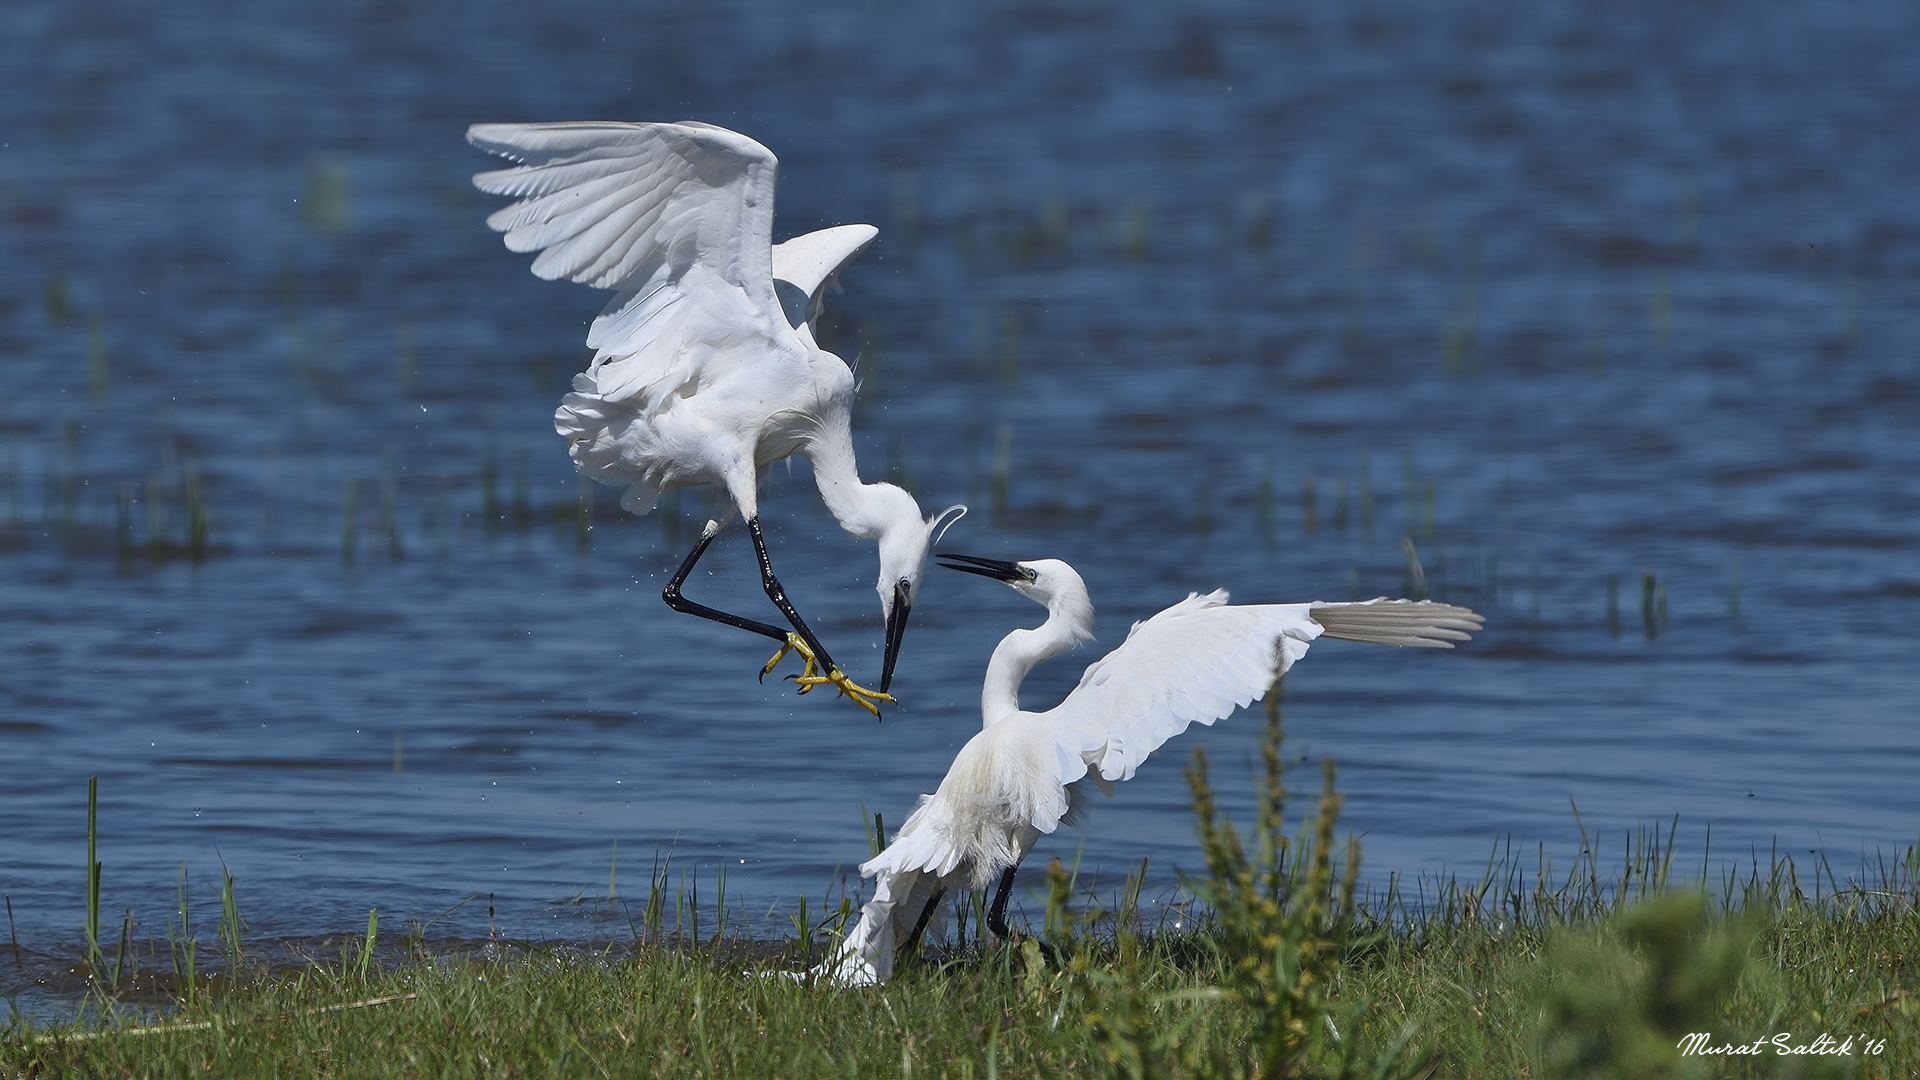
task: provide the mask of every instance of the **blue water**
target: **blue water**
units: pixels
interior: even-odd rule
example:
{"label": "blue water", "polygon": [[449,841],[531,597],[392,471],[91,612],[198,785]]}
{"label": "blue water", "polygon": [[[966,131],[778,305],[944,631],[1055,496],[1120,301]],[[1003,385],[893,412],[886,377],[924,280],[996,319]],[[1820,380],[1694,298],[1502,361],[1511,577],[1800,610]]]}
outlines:
{"label": "blue water", "polygon": [[[826,334],[862,368],[857,440],[866,472],[909,482],[926,506],[974,505],[944,547],[983,556],[1070,559],[1094,590],[1101,641],[1035,673],[1024,700],[1047,705],[1132,622],[1192,591],[1227,586],[1240,601],[1342,599],[1413,590],[1409,537],[1431,593],[1486,612],[1487,632],[1457,654],[1320,645],[1287,681],[1291,754],[1336,761],[1369,880],[1479,871],[1496,842],[1570,862],[1584,825],[1608,859],[1636,824],[1672,821],[1695,865],[1783,853],[1845,873],[1920,836],[1914,618],[1920,599],[1920,375],[1910,328],[1920,291],[1915,7],[1894,0],[1772,6],[1356,3],[960,7],[427,3],[398,0],[296,10],[215,4],[14,3],[0,21],[0,361],[0,877],[29,955],[70,956],[83,915],[86,777],[99,775],[104,909],[161,935],[183,861],[203,914],[225,861],[255,934],[301,937],[431,916],[473,893],[493,897],[499,929],[525,938],[591,934],[570,899],[604,893],[615,840],[626,894],[664,852],[774,932],[801,893],[838,895],[877,810],[896,824],[976,726],[978,682],[993,642],[1040,611],[995,583],[929,569],[886,721],[755,678],[764,641],[669,612],[656,597],[711,505],[700,492],[639,521],[594,491],[589,531],[551,413],[604,296],[539,280],[487,230],[463,129],[472,121],[702,118],[758,137],[782,158],[777,236],[868,220],[883,238],[844,279]],[[771,472],[762,512],[788,591],[855,676],[878,674],[874,549],[835,528],[800,465]],[[1232,793],[1254,760],[1257,714],[1181,738],[1088,820],[1040,849],[1110,873],[1149,855],[1159,875],[1197,864],[1180,765],[1203,745]],[[709,555],[688,594],[750,614],[765,609],[737,526]],[[486,932],[477,902],[437,924],[451,935]]]}

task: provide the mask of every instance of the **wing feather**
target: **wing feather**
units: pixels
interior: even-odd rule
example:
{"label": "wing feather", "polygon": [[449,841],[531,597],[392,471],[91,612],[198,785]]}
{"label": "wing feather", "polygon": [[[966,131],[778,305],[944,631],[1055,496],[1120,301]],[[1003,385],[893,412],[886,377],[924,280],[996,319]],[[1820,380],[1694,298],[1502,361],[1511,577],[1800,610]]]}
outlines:
{"label": "wing feather", "polygon": [[1310,617],[1322,626],[1329,637],[1369,643],[1419,647],[1452,648],[1455,641],[1464,641],[1481,628],[1484,617],[1467,608],[1429,601],[1375,599],[1362,602],[1336,603],[1317,603],[1310,605]]}
{"label": "wing feather", "polygon": [[[854,224],[833,227],[797,236],[775,246],[772,251],[772,272],[789,322],[797,330],[805,323],[809,333],[822,308],[823,295],[835,275],[869,246],[878,237],[878,230],[871,225]],[[792,286],[791,294],[782,286]]]}
{"label": "wing feather", "polygon": [[[538,251],[579,236],[610,217],[625,215],[628,221],[641,214],[655,212],[666,203],[670,189],[664,185],[648,189],[638,187],[630,176],[614,175],[591,178],[567,190],[540,194],[509,206],[489,216],[487,225],[502,233],[506,247],[519,253]],[[569,272],[569,278],[593,285],[596,275],[576,278]],[[575,257],[588,245],[571,245]],[[550,279],[561,275],[556,271],[539,275]],[[495,194],[512,194],[505,190],[495,190]]]}
{"label": "wing feather", "polygon": [[[477,174],[473,182],[483,191],[520,199],[486,219],[511,251],[537,253],[531,270],[544,279],[564,278],[617,293],[588,331],[601,393],[609,399],[682,384],[718,355],[799,354],[800,344],[782,311],[773,284],[771,232],[777,161],[767,148],[745,136],[709,124],[675,123],[474,124],[467,133],[473,145],[517,163],[515,167]],[[733,349],[758,337],[762,349]]]}
{"label": "wing feather", "polygon": [[[1465,608],[1432,602],[1379,599],[1367,602],[1229,606],[1224,590],[1203,596],[1195,595],[1134,626],[1123,644],[1087,668],[1077,688],[1049,715],[1062,742],[1074,748],[1083,766],[1107,782],[1128,780],[1151,753],[1194,723],[1209,725],[1258,699],[1322,635],[1378,644],[1449,648],[1481,627],[1481,616]],[[1063,762],[1060,782],[1072,783],[1083,775]]]}

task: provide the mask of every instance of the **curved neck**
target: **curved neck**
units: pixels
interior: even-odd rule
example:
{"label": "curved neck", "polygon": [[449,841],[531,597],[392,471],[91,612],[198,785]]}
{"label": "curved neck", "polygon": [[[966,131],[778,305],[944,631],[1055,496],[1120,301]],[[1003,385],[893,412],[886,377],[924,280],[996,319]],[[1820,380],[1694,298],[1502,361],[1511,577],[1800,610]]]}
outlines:
{"label": "curved neck", "polygon": [[1015,629],[1005,637],[994,650],[987,669],[981,697],[983,727],[990,726],[1019,712],[1018,690],[1026,675],[1038,664],[1059,654],[1092,637],[1092,608],[1083,593],[1077,599],[1069,596],[1055,597],[1048,603],[1048,620],[1036,629]]}
{"label": "curved neck", "polygon": [[830,419],[800,451],[810,462],[818,489],[827,508],[845,532],[859,539],[877,539],[893,518],[888,494],[899,489],[885,483],[865,484],[859,478],[849,429],[843,419],[836,423]]}

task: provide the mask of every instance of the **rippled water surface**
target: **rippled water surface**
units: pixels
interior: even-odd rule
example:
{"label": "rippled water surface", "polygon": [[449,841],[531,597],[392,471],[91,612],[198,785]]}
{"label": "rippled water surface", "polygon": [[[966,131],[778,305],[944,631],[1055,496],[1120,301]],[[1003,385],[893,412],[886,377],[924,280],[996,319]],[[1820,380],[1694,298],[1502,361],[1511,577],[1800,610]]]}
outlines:
{"label": "rippled water surface", "polygon": [[[928,506],[973,504],[944,546],[983,556],[1070,559],[1095,592],[1100,642],[1035,673],[1024,700],[1048,704],[1133,621],[1200,588],[1261,602],[1396,594],[1425,588],[1488,614],[1487,632],[1456,654],[1320,645],[1287,682],[1290,751],[1336,758],[1369,878],[1478,872],[1497,841],[1568,862],[1581,843],[1570,802],[1608,860],[1636,824],[1678,821],[1688,859],[1825,858],[1842,875],[1920,834],[1915,675],[1920,386],[1911,322],[1920,293],[1920,150],[1904,112],[1920,95],[1910,3],[1719,5],[1431,4],[858,6],[433,3],[389,0],[305,8],[25,2],[0,15],[0,396],[0,884],[30,954],[71,953],[83,914],[86,777],[99,776],[104,908],[160,935],[182,866],[206,912],[224,860],[256,934],[310,935],[432,914],[481,893],[515,936],[578,936],[576,897],[603,894],[616,839],[622,891],[639,890],[658,851],[775,931],[800,893],[826,894],[868,850],[863,813],[898,822],[978,723],[977,686],[993,642],[1040,611],[994,583],[930,569],[894,687],[907,703],[878,727],[848,704],[754,680],[764,640],[668,612],[657,592],[712,506],[700,491],[644,520],[579,487],[549,419],[602,295],[539,280],[487,230],[462,132],[471,121],[699,118],[753,134],[782,158],[778,235],[868,220],[883,238],[844,278],[824,334],[862,364],[857,440],[866,473],[907,482]],[[873,547],[836,529],[800,466],[772,470],[761,507],[788,591],[857,676],[879,669]],[[1246,714],[1172,744],[1111,802],[1040,849],[1111,872],[1148,855],[1159,872],[1196,864],[1181,764],[1198,744],[1237,793],[1260,723]],[[743,612],[765,608],[737,525],[707,558],[689,593]],[[448,933],[485,932],[479,904],[447,916]]]}

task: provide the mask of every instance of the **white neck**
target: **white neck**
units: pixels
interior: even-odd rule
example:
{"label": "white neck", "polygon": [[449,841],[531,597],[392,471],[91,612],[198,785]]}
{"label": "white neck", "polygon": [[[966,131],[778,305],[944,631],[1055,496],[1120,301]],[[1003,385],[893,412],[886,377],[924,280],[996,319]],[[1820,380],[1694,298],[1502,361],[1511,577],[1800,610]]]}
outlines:
{"label": "white neck", "polygon": [[859,539],[876,539],[906,511],[915,523],[919,520],[917,504],[900,488],[886,483],[865,484],[859,478],[849,429],[842,419],[838,424],[829,421],[801,451],[811,464],[815,480],[825,505],[844,531]]}
{"label": "white neck", "polygon": [[984,680],[981,702],[984,728],[1019,713],[1018,688],[1034,666],[1063,652],[1092,637],[1092,606],[1083,589],[1075,589],[1048,599],[1048,620],[1036,629],[1016,629],[1003,638],[992,654]]}

